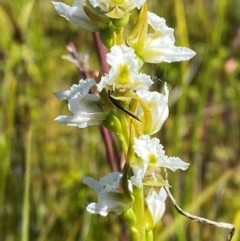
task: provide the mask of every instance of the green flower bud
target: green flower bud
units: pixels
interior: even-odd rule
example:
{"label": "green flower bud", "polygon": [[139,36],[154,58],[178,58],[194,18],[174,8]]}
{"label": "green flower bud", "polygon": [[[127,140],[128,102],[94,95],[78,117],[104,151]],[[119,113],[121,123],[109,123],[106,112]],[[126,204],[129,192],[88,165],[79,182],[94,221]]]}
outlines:
{"label": "green flower bud", "polygon": [[127,209],[125,212],[122,213],[121,217],[127,222],[130,227],[134,227],[136,223],[137,219],[136,221],[136,217],[135,213],[132,208]]}
{"label": "green flower bud", "polygon": [[117,134],[121,134],[122,130],[122,126],[121,123],[117,117],[112,113],[110,113],[103,122],[103,125],[108,129]]}
{"label": "green flower bud", "polygon": [[100,30],[99,33],[101,40],[105,46],[109,49],[114,45],[114,40],[113,36],[114,32],[112,29],[108,28],[106,29]]}

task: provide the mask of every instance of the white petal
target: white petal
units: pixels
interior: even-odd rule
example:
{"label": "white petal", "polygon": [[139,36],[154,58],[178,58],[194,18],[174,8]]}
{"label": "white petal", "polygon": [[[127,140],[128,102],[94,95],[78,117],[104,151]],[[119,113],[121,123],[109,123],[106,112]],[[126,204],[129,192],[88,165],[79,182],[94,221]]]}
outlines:
{"label": "white petal", "polygon": [[145,166],[141,166],[131,165],[132,170],[134,175],[130,178],[132,184],[138,187],[140,187],[142,184],[142,180],[144,179],[145,171],[146,173],[146,168],[143,167]]}
{"label": "white petal", "polygon": [[98,193],[100,192],[102,185],[97,181],[91,177],[85,176],[83,178],[83,183],[84,183],[89,186],[89,187],[93,189]]}
{"label": "white petal", "polygon": [[174,171],[178,169],[185,170],[187,169],[190,164],[183,161],[178,157],[168,157],[166,155],[165,158],[169,160],[167,160],[168,164],[167,163],[166,167]]}
{"label": "white petal", "polygon": [[120,215],[125,210],[126,206],[126,204],[122,202],[113,201],[107,200],[107,201],[105,200],[104,202],[96,203],[92,203],[87,206],[87,211],[94,214],[99,214],[103,216],[107,216],[109,212],[113,211],[114,212],[118,215]]}
{"label": "white petal", "polygon": [[122,173],[116,172],[112,172],[114,173],[109,173],[109,174],[101,178],[99,181],[104,188],[105,189],[108,191],[117,189],[119,185],[122,175]]}
{"label": "white petal", "polygon": [[[169,45],[173,45],[175,41],[174,35],[173,34],[174,30],[166,25],[166,21],[165,19],[160,17],[154,13],[150,12],[148,12],[148,22],[154,30],[160,32],[160,34],[159,38],[154,38],[151,42],[152,45],[155,45],[155,47],[160,44],[163,46]],[[154,37],[154,34],[148,34],[148,37]]]}
{"label": "white petal", "polygon": [[143,135],[136,139],[135,138],[134,145],[134,149],[136,154],[144,160],[148,161],[148,158],[149,154],[154,153],[156,153],[156,149],[159,148],[159,146],[162,151],[162,146],[160,147],[159,145],[159,139],[156,138],[150,139],[150,136],[148,135]]}
{"label": "white petal", "polygon": [[103,189],[108,191],[115,190],[118,188],[122,175],[122,173],[116,172],[112,172],[114,173],[109,173],[109,174],[103,177],[98,181],[97,181],[90,177],[84,176],[83,179],[83,183],[84,183],[95,190],[95,191],[99,193],[102,192],[102,188]]}
{"label": "white petal", "polygon": [[133,0],[129,2],[133,2],[135,4],[133,5],[137,5],[136,6],[139,10],[142,6],[146,1],[147,0]]}
{"label": "white petal", "polygon": [[70,111],[75,114],[79,112],[94,113],[102,113],[103,115],[103,108],[101,103],[99,97],[95,96],[96,95],[90,94],[86,95],[84,99],[80,93],[78,94],[77,94],[72,98],[69,100],[68,105]]}
{"label": "white petal", "polygon": [[87,206],[87,211],[93,214],[100,214],[102,216],[107,216],[109,211],[108,212],[107,206],[102,206],[97,203],[92,203]]}
{"label": "white petal", "polygon": [[90,88],[94,86],[96,83],[96,81],[94,79],[88,78],[85,80],[80,80],[78,85],[74,84],[70,89],[71,90],[61,91],[54,93],[55,97],[61,100],[69,100],[77,94],[79,94],[84,97],[89,93]]}
{"label": "white petal", "polygon": [[101,124],[106,117],[104,111],[103,113],[103,109],[98,106],[96,106],[95,102],[86,101],[84,100],[80,101],[79,99],[72,99],[70,100],[69,101],[69,110],[73,112],[74,114],[72,117],[62,116],[57,117],[55,120],[61,123],[62,123],[73,126],[77,126],[81,128],[84,128],[88,126],[99,125]]}
{"label": "white petal", "polygon": [[129,65],[131,70],[138,70],[139,68],[138,62],[136,58],[136,54],[134,53],[134,49],[131,48],[126,46],[127,45],[123,45],[119,46],[115,45],[111,48],[111,52],[107,54],[107,63],[111,66],[115,66],[125,64]]}
{"label": "white petal", "polygon": [[192,50],[188,48],[184,47],[168,46],[164,48],[163,49],[160,45],[155,51],[155,55],[150,56],[145,58],[145,61],[150,63],[156,63],[165,62],[169,63],[173,62],[184,61],[191,59],[196,53]]}
{"label": "white petal", "polygon": [[88,17],[85,13],[82,7],[82,1],[77,1],[79,2],[78,6],[75,2],[75,6],[73,5],[72,7],[63,3],[59,2],[52,2],[56,10],[59,14],[61,16],[65,18],[69,21],[86,29],[90,31],[96,31],[98,30],[94,24],[94,22],[90,19]]}
{"label": "white petal", "polygon": [[85,128],[89,126],[93,126],[102,124],[103,120],[105,119],[105,115],[101,113],[92,114],[86,113],[79,113],[72,116],[67,116],[61,115],[54,119],[58,122],[64,124],[65,124],[69,126],[76,126],[80,128]]}
{"label": "white petal", "polygon": [[121,4],[114,3],[114,1],[110,0],[89,0],[89,1],[94,8],[96,7],[100,7],[103,11],[110,11],[115,7],[119,7],[124,10],[127,11],[129,11],[137,7],[139,10],[143,4],[146,0],[131,0],[125,1]]}

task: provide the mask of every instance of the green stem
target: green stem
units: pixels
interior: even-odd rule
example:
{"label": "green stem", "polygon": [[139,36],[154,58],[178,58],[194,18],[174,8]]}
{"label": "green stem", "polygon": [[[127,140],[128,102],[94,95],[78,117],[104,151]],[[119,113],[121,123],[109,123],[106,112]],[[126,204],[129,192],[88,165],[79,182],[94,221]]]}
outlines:
{"label": "green stem", "polygon": [[137,222],[135,227],[138,233],[138,239],[135,240],[138,241],[146,241],[145,234],[145,223],[144,206],[144,202],[143,187],[138,187],[134,186],[133,189],[133,195],[135,199],[134,204],[134,210],[136,217]]}
{"label": "green stem", "polygon": [[153,241],[153,232],[151,229],[150,231],[146,231],[146,241]]}
{"label": "green stem", "polygon": [[131,227],[130,230],[131,240],[135,241],[139,241],[140,239],[140,237],[138,231],[135,227]]}
{"label": "green stem", "polygon": [[122,136],[123,136],[121,141],[125,140],[123,141],[125,142],[124,144],[128,149],[129,143],[129,138],[130,132],[129,134],[130,130],[129,132],[130,128],[129,130],[130,126],[130,122],[129,119],[130,119],[128,115],[122,112],[122,110],[119,110],[118,115],[119,120],[122,125]]}
{"label": "green stem", "polygon": [[124,28],[121,28],[116,30],[117,38],[117,45],[121,45],[125,44],[125,41],[123,36]]}
{"label": "green stem", "polygon": [[31,127],[28,128],[26,139],[26,168],[25,172],[24,189],[23,203],[22,212],[22,218],[21,237],[21,241],[28,241],[29,239],[29,199],[30,181],[30,160],[31,142],[31,137],[32,131]]}

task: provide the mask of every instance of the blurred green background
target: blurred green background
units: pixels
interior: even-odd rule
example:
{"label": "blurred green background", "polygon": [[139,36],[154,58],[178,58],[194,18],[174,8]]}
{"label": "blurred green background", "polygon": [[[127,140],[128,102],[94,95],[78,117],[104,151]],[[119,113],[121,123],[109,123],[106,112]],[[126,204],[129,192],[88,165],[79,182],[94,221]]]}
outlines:
{"label": "blurred green background", "polygon": [[[98,127],[83,129],[64,126],[53,121],[60,114],[68,113],[66,104],[55,99],[53,92],[66,89],[79,80],[79,75],[74,65],[60,57],[67,53],[66,46],[69,42],[73,42],[80,53],[89,55],[89,70],[99,69],[91,33],[77,27],[58,16],[50,0],[22,0],[14,1],[0,0],[0,161],[0,240],[9,241],[22,240],[53,241],[64,240],[68,241],[119,240],[123,231],[120,219],[111,214],[104,218],[97,215],[90,215],[84,211],[86,204],[96,199],[95,194],[82,184],[82,175],[89,175],[98,179],[109,172],[104,149]],[[167,82],[170,89],[170,115],[158,135],[169,156],[178,156],[191,165],[186,172],[168,173],[173,193],[180,206],[191,213],[213,220],[233,223],[238,227],[233,241],[240,240],[239,230],[240,224],[240,85],[240,0],[195,0],[149,1],[149,9],[167,19],[167,25],[175,29],[176,45],[188,46],[198,53],[190,62],[155,65],[149,65],[147,69],[155,81],[155,88],[160,90],[163,82]],[[168,200],[166,213],[157,226],[155,232],[155,241],[211,240],[216,241],[226,240],[228,231],[206,225],[199,224],[189,220],[177,213]],[[71,5],[72,1],[63,1]]]}

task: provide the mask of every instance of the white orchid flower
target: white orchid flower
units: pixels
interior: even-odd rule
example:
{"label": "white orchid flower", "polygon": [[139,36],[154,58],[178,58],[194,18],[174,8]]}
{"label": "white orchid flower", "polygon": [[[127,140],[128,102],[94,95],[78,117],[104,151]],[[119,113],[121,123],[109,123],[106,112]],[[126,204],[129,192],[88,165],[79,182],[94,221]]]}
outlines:
{"label": "white orchid flower", "polygon": [[160,144],[160,140],[156,138],[150,139],[150,135],[143,135],[138,138],[136,138],[133,146],[135,152],[139,158],[138,160],[131,164],[132,169],[134,174],[131,178],[132,184],[139,186],[142,184],[142,180],[146,177],[150,175],[154,177],[154,173],[159,171],[160,167],[164,167],[176,172],[177,169],[186,170],[190,164],[183,162],[179,157],[169,157],[166,155],[162,145]]}
{"label": "white orchid flower", "polygon": [[87,30],[94,32],[94,31],[98,31],[98,29],[92,20],[88,17],[84,11],[82,6],[82,2],[86,2],[83,0],[75,0],[72,6],[70,6],[60,2],[52,2],[55,8],[59,15],[65,18],[69,21],[77,25],[82,27]]}
{"label": "white orchid flower", "polygon": [[145,62],[152,63],[168,62],[169,63],[179,61],[185,61],[191,59],[196,53],[192,50],[188,48],[184,47],[178,47],[174,45],[175,39],[173,34],[174,30],[166,25],[166,19],[162,18],[151,12],[148,12],[148,23],[152,28],[154,32],[152,33],[148,33],[144,41],[144,45],[137,49],[137,55],[145,61]]}
{"label": "white orchid flower", "polygon": [[80,80],[78,85],[74,84],[69,90],[65,91],[60,91],[54,94],[59,100],[68,100],[68,107],[70,111],[75,115],[71,116],[67,116],[61,115],[56,118],[55,121],[71,126],[77,126],[80,128],[84,128],[88,126],[100,125],[106,117],[103,108],[102,104],[98,96],[92,94],[88,94],[90,88],[96,84],[94,79],[89,78],[85,80]]}
{"label": "white orchid flower", "polygon": [[[109,212],[113,211],[114,212],[118,215],[122,214],[122,213],[128,209],[128,203],[125,202],[123,193],[119,190],[120,180],[121,182],[122,173],[117,172],[113,172],[105,176],[98,181],[97,181],[92,178],[87,176],[83,177],[83,182],[98,193],[98,202],[96,203],[90,203],[87,207],[87,211],[94,214],[99,214],[103,216],[107,216]],[[129,180],[129,188],[132,189],[131,183]]]}
{"label": "white orchid flower", "polygon": [[136,55],[133,49],[124,45],[119,46],[114,46],[111,48],[111,52],[107,54],[107,62],[111,67],[109,74],[102,77],[100,83],[97,85],[99,93],[103,88],[110,90],[119,90],[123,92],[130,89],[135,90],[139,88],[148,88],[153,83],[150,76],[138,72],[141,66],[140,65]]}

